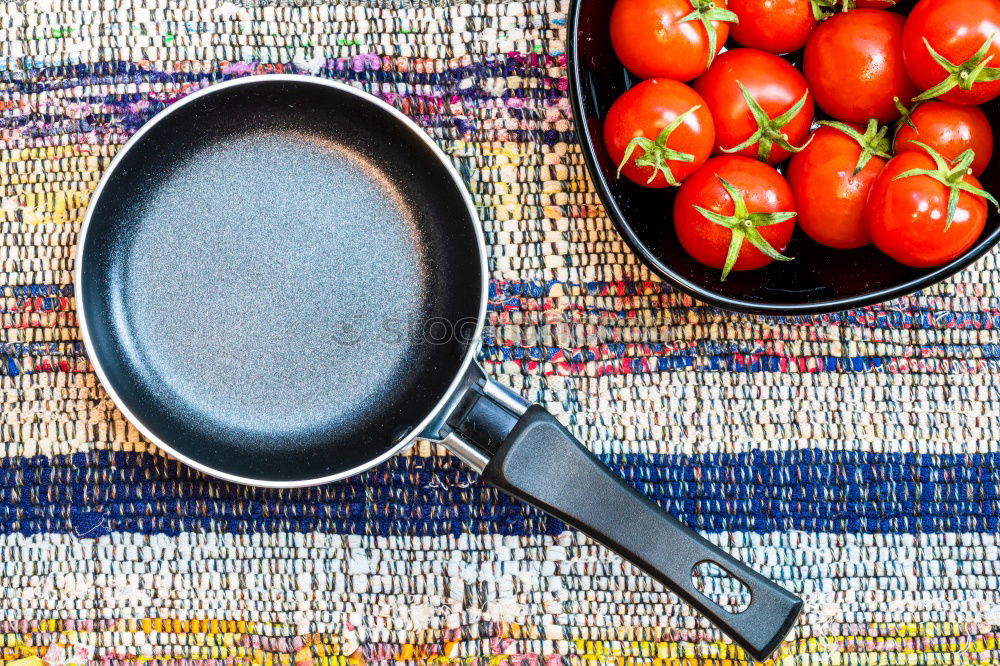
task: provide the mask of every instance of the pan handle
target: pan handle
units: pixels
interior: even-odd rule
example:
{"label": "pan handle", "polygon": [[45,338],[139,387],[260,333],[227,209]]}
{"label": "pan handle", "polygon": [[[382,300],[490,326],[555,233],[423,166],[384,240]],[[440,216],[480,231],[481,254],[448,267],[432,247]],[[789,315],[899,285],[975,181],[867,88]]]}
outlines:
{"label": "pan handle", "polygon": [[[493,485],[574,526],[636,565],[695,607],[756,660],[766,659],[782,642],[802,608],[802,601],[795,595],[751,569],[673,518],[605,466],[547,411],[537,405],[527,405],[522,399],[489,379],[472,390],[447,422],[455,430],[442,441],[460,457],[481,471],[483,478]],[[752,596],[749,605],[740,612],[731,612],[698,591],[692,578],[696,567],[704,563],[714,564],[744,585]]]}

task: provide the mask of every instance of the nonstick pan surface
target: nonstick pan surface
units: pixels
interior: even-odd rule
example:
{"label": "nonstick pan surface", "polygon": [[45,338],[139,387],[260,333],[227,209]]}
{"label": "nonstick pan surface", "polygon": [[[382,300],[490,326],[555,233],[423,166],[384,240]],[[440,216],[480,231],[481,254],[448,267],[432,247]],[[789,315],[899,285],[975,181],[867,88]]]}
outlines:
{"label": "nonstick pan surface", "polygon": [[[553,415],[487,378],[474,359],[486,306],[485,244],[468,194],[448,160],[417,126],[386,104],[346,86],[314,78],[282,75],[241,79],[196,92],[154,118],[120,151],[100,184],[85,217],[77,263],[77,302],[84,341],[98,376],[125,415],[153,441],[199,469],[230,480],[272,486],[303,485],[336,479],[369,468],[421,436],[441,443],[493,485],[573,525],[632,561],[702,612],[756,658],[768,656],[788,632],[803,602],[690,530],[603,465]],[[698,589],[695,569],[710,563],[742,585],[750,601],[744,611],[724,607]]]}
{"label": "nonstick pan surface", "polygon": [[267,485],[311,484],[350,474],[380,462],[423,425],[469,362],[484,309],[483,245],[466,190],[438,160],[427,137],[400,114],[345,87],[322,81],[269,77],[252,85],[223,84],[176,102],[144,128],[116,157],[87,217],[78,261],[81,314],[86,344],[116,402],[151,437],[183,460],[225,478]]}

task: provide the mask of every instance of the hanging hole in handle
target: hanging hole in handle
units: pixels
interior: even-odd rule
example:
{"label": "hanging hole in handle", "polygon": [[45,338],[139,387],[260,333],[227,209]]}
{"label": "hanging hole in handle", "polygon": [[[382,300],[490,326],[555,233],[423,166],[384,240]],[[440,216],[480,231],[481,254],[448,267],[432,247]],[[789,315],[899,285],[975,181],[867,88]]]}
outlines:
{"label": "hanging hole in handle", "polygon": [[741,581],[724,569],[711,561],[701,561],[692,568],[692,581],[695,587],[702,595],[727,611],[734,614],[739,614],[748,608],[752,599],[752,594],[749,588]]}

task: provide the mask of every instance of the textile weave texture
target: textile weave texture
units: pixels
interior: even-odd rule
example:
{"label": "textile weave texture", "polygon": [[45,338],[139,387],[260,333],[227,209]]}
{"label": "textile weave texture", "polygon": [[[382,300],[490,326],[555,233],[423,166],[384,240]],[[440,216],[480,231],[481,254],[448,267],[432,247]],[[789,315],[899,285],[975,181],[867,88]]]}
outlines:
{"label": "textile weave texture", "polygon": [[[71,276],[77,237],[89,196],[116,150],[160,108],[215,81],[253,73],[297,71],[353,83],[395,105],[423,127],[455,162],[473,196],[488,243],[492,297],[481,360],[490,375],[548,408],[612,467],[682,520],[806,599],[806,610],[773,664],[999,664],[1000,297],[995,253],[943,285],[879,307],[810,318],[766,318],[729,314],[691,301],[654,278],[629,251],[604,214],[577,145],[567,95],[564,0],[399,2],[382,0],[332,6],[305,0],[275,4],[205,0],[21,0],[0,4],[0,657],[25,664],[112,663],[350,664],[394,663],[747,664],[742,652],[670,594],[583,536],[487,487],[451,457],[427,442],[357,478],[323,487],[290,491],[251,489],[209,479],[163,456],[124,420],[101,389],[81,347]],[[526,324],[550,333],[530,340],[513,334]]]}

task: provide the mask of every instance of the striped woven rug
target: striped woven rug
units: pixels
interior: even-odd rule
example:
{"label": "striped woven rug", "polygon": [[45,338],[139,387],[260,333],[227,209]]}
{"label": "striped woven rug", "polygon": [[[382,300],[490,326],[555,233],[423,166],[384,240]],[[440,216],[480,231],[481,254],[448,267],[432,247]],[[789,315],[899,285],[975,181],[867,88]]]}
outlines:
{"label": "striped woven rug", "polygon": [[[159,454],[117,413],[92,374],[77,332],[71,274],[79,224],[101,172],[128,136],[165,105],[211,82],[252,73],[295,71],[352,82],[409,114],[453,157],[475,198],[489,246],[492,300],[482,362],[495,378],[549,408],[614,468],[688,524],[807,599],[805,614],[775,658],[775,664],[998,664],[1000,615],[1000,298],[996,254],[935,289],[879,307],[814,318],[768,319],[728,314],[693,302],[654,279],[614,232],[585,173],[566,97],[565,1],[370,2],[329,6],[305,0],[237,4],[212,0],[18,0],[0,5],[0,657],[25,665],[83,663],[369,664],[404,662],[518,664],[745,664],[743,653],[668,593],[577,533],[485,486],[453,459],[426,443],[358,478],[324,487],[291,491],[250,489],[208,479]],[[507,335],[507,324],[552,329],[540,342]],[[587,336],[597,324],[611,332],[597,344]]]}

